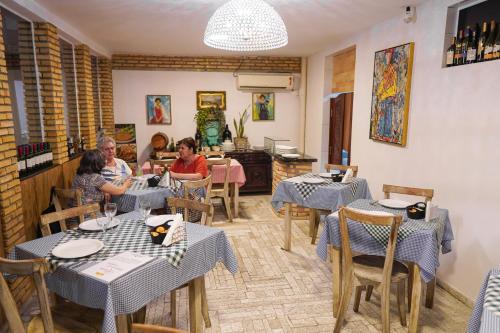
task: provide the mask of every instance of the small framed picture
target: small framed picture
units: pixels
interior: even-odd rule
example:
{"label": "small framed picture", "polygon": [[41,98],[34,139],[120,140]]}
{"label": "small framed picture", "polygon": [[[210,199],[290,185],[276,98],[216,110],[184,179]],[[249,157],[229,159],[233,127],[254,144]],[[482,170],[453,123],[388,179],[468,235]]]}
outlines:
{"label": "small framed picture", "polygon": [[147,125],[157,124],[172,125],[171,108],[171,95],[147,95],[146,98]]}
{"label": "small framed picture", "polygon": [[252,120],[255,121],[271,120],[275,120],[275,100],[274,93],[252,93]]}
{"label": "small framed picture", "polygon": [[214,109],[226,110],[226,91],[196,91],[197,99],[197,110],[216,108]]}

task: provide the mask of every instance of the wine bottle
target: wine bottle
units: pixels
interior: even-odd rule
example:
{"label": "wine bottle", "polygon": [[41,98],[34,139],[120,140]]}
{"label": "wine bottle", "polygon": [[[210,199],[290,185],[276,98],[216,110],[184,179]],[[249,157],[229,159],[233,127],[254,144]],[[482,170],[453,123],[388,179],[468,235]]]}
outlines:
{"label": "wine bottle", "polygon": [[48,164],[50,167],[53,163],[53,155],[51,147],[49,142],[45,143],[47,144],[48,156]]}
{"label": "wine bottle", "polygon": [[456,41],[456,37],[452,37],[452,42],[448,49],[447,48],[446,57],[446,66],[449,67],[454,65],[455,46]]}
{"label": "wine bottle", "polygon": [[498,24],[497,25],[497,34],[493,48],[493,59],[500,59],[500,26],[499,28],[500,23]]}
{"label": "wine bottle", "polygon": [[481,32],[478,40],[477,55],[477,61],[480,62],[484,61],[484,49],[486,41],[488,37],[488,26],[486,21],[483,22],[483,23]]}
{"label": "wine bottle", "polygon": [[85,152],[86,146],[86,141],[85,137],[82,136],[80,140],[80,150],[81,152]]}
{"label": "wine bottle", "polygon": [[26,162],[24,157],[24,153],[23,146],[19,146],[17,147],[18,163],[18,169],[19,177],[24,177],[26,170]]}
{"label": "wine bottle", "polygon": [[228,124],[227,125],[226,123],[225,128],[223,132],[223,141],[232,141],[232,134],[229,129]]}
{"label": "wine bottle", "polygon": [[490,24],[490,32],[488,38],[485,43],[484,50],[484,59],[485,61],[492,60],[493,58],[493,49],[496,35],[495,22],[493,19]]}
{"label": "wine bottle", "polygon": [[202,140],[202,136],[200,131],[198,127],[196,130],[195,139],[195,141],[197,152],[201,151]]}
{"label": "wine bottle", "polygon": [[38,147],[36,143],[32,143],[34,144],[31,144],[32,152],[32,167],[33,171],[38,171],[39,167],[39,156]]}
{"label": "wine bottle", "polygon": [[477,35],[476,30],[473,30],[472,33],[471,41],[469,42],[467,50],[466,63],[468,63],[468,64],[476,62],[477,52]]}
{"label": "wine bottle", "polygon": [[467,63],[466,58],[467,60],[467,51],[469,46],[471,35],[472,37],[470,27],[468,25],[464,31],[464,35],[463,40],[461,47],[461,56],[462,64],[466,64]]}
{"label": "wine bottle", "polygon": [[461,51],[462,47],[463,37],[463,32],[464,31],[460,30],[456,40],[455,49],[455,65],[461,65],[462,63],[461,59],[462,55]]}
{"label": "wine bottle", "polygon": [[26,164],[26,174],[28,175],[32,173],[33,171],[32,162],[33,164],[32,156],[31,147],[29,144],[25,146]]}

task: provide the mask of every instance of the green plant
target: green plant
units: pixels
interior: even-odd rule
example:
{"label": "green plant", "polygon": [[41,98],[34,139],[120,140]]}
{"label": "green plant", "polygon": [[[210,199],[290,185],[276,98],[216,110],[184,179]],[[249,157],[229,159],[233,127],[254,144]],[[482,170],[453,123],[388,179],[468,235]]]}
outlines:
{"label": "green plant", "polygon": [[239,120],[237,123],[236,119],[233,119],[233,121],[237,137],[240,138],[244,137],[244,125],[248,119],[249,118],[248,109],[251,106],[249,105],[246,109],[245,107],[243,114],[239,113]]}
{"label": "green plant", "polygon": [[[201,134],[202,134],[203,140],[206,140],[206,126],[207,122],[215,120],[219,122],[220,129],[224,128],[226,123],[224,111],[217,108],[216,109],[205,108],[200,110],[194,115],[194,119],[196,122],[197,128],[199,129]],[[219,140],[222,141],[222,129],[219,132]]]}

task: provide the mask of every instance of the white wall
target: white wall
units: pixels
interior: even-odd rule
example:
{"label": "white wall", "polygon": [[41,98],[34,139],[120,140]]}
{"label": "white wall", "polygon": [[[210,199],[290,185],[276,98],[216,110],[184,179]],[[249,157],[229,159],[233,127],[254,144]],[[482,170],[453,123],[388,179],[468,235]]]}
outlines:
{"label": "white wall", "polygon": [[[346,40],[310,57],[309,63],[306,137],[307,141],[306,152],[314,156],[321,156],[322,133],[318,130],[326,127],[322,115],[325,106],[324,97],[330,92],[323,90],[326,56],[352,45],[356,44],[356,57],[352,144],[352,163],[360,166],[360,176],[367,179],[374,197],[381,198],[382,183],[388,183],[419,187],[430,187],[435,189],[435,203],[449,210],[455,236],[452,254],[442,255],[438,276],[471,299],[475,298],[485,274],[491,267],[500,265],[500,255],[498,238],[500,234],[500,178],[497,171],[500,164],[500,114],[498,104],[500,81],[500,61],[476,64],[452,68],[441,68],[447,6],[455,4],[456,0],[427,1],[417,8],[417,23],[405,24],[400,16],[383,22],[356,36]],[[407,147],[402,148],[369,140],[369,129],[374,53],[379,50],[405,43],[415,41],[415,48]]]}
{"label": "white wall", "polygon": [[[251,104],[252,94],[248,92],[241,92],[236,89],[236,79],[231,73],[213,72],[154,71],[137,71],[113,70],[113,79],[114,113],[116,123],[136,123],[138,146],[138,158],[142,162],[147,158],[151,150],[150,141],[152,135],[159,131],[163,132],[177,140],[190,136],[194,136],[196,128],[195,122],[193,118],[196,111],[196,91],[226,91],[226,122],[234,136],[233,118],[239,118],[238,114]],[[251,145],[263,145],[264,136],[270,136],[292,139],[291,144],[297,145],[299,134],[299,99],[298,92],[275,92],[275,121],[253,121],[250,117],[245,127],[245,132],[249,139]],[[146,96],[155,94],[171,95],[172,105],[172,125],[146,125],[146,119],[145,100]]]}

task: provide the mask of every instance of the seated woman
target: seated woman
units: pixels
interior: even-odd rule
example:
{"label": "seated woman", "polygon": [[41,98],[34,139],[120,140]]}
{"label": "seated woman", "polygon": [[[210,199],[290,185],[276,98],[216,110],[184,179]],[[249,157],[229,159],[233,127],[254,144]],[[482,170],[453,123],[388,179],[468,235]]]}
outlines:
{"label": "seated woman", "polygon": [[189,180],[200,180],[208,176],[208,169],[205,157],[195,153],[196,149],[196,145],[193,138],[189,137],[190,138],[185,138],[179,141],[179,157],[173,164],[170,169],[170,177],[178,179]]}
{"label": "seated woman", "polygon": [[98,149],[85,152],[81,159],[79,168],[77,170],[77,174],[73,180],[72,187],[74,189],[81,189],[83,194],[82,201],[83,204],[100,203],[104,201],[105,195],[120,195],[126,192],[131,183],[131,179],[127,178],[121,186],[116,186],[105,180],[103,176],[100,173],[105,165],[105,160],[103,155]]}
{"label": "seated woman", "polygon": [[126,177],[132,175],[132,171],[124,160],[115,157],[116,153],[116,143],[114,139],[110,137],[104,137],[98,144],[98,149],[104,154],[105,160],[105,165],[101,172],[102,176],[109,181],[117,177]]}

